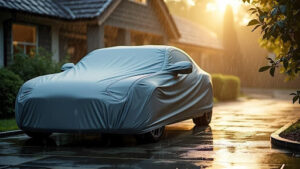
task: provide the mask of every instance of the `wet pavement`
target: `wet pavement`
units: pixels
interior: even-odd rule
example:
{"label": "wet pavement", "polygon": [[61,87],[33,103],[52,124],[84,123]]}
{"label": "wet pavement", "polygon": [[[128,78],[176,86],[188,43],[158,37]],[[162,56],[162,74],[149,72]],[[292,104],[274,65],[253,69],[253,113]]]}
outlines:
{"label": "wet pavement", "polygon": [[148,144],[136,142],[135,137],[128,135],[113,135],[109,136],[91,135],[55,134],[48,139],[44,140],[34,140],[24,135],[2,138],[0,140],[0,168],[81,168],[147,168],[151,169],[156,168],[170,168],[174,169],[189,168],[235,168],[239,169],[254,168],[300,168],[300,152],[272,147],[270,143],[270,134],[291,120],[300,117],[300,106],[291,104],[291,100],[283,100],[273,97],[278,97],[273,93],[269,93],[264,95],[253,94],[249,94],[248,97],[235,102],[218,103],[214,109],[212,124],[208,127],[194,127],[192,120],[182,122],[167,126],[165,135],[160,142]]}

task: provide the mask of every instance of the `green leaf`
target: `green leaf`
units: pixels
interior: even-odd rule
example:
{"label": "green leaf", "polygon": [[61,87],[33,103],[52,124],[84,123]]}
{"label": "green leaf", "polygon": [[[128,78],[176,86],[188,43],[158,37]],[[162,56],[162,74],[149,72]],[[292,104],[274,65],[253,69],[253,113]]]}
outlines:
{"label": "green leaf", "polygon": [[277,27],[277,25],[275,23],[271,28],[270,34],[271,32],[271,34],[274,33]]}
{"label": "green leaf", "polygon": [[277,27],[283,28],[284,26],[284,20],[279,20],[281,21],[277,21],[276,24],[279,26]]}
{"label": "green leaf", "polygon": [[260,68],[259,71],[259,72],[263,72],[269,69],[270,68],[272,67],[270,66],[264,66]]}
{"label": "green leaf", "polygon": [[263,19],[267,17],[265,15],[261,15],[260,17],[259,15],[259,21],[262,22],[264,21],[265,20]]}
{"label": "green leaf", "polygon": [[250,15],[252,15],[258,11],[252,11]]}
{"label": "green leaf", "polygon": [[279,9],[275,8],[271,11],[271,16],[275,16],[277,14],[278,10]]}
{"label": "green leaf", "polygon": [[265,33],[264,32],[263,39],[266,39],[268,35],[269,34]]}
{"label": "green leaf", "polygon": [[253,30],[252,28],[252,32],[256,30],[259,26],[262,26],[260,25],[256,25],[254,28]]}
{"label": "green leaf", "polygon": [[247,26],[251,26],[254,25],[259,24],[259,21],[255,19],[254,19],[250,21]]}
{"label": "green leaf", "polygon": [[287,69],[288,67],[288,61],[289,60],[285,59],[283,61],[284,68]]}
{"label": "green leaf", "polygon": [[293,105],[299,98],[299,96],[295,96],[294,98],[293,96]]}
{"label": "green leaf", "polygon": [[258,7],[256,7],[257,11],[258,11],[259,15],[263,15],[265,13]]}
{"label": "green leaf", "polygon": [[281,13],[285,13],[286,11],[286,5],[280,5],[279,8]]}
{"label": "green leaf", "polygon": [[273,59],[272,58],[268,58],[266,59],[270,61],[270,63],[274,63]]}
{"label": "green leaf", "polygon": [[275,67],[273,67],[269,70],[271,71],[269,72],[272,77],[274,77],[275,69]]}

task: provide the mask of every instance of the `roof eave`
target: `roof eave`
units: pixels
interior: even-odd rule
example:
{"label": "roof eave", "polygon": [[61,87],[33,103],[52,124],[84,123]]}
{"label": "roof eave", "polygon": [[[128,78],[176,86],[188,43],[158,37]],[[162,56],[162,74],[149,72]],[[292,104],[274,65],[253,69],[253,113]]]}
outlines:
{"label": "roof eave", "polygon": [[148,1],[149,3],[153,3],[154,5],[159,7],[161,9],[164,19],[165,17],[164,21],[167,21],[167,23],[163,25],[168,29],[166,30],[171,30],[169,31],[168,32],[169,40],[179,39],[180,38],[180,34],[174,21],[169,11],[167,6],[166,5],[163,1],[164,0],[157,0],[153,1]]}
{"label": "roof eave", "polygon": [[107,8],[105,8],[105,10],[100,14],[101,15],[94,17],[98,19],[98,25],[102,25],[110,15],[116,8],[121,2],[121,0],[113,0],[110,4],[109,3]]}

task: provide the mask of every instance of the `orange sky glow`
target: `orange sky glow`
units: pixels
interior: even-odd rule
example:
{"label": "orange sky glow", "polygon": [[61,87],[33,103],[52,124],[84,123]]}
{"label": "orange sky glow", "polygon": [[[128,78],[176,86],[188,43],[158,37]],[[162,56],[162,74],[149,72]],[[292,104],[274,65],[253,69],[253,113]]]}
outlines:
{"label": "orange sky glow", "polygon": [[[235,18],[235,21],[244,26],[247,25],[250,20],[250,17],[244,7],[248,5],[244,3],[243,4],[242,0],[211,0],[211,1],[207,3],[205,8],[206,10],[206,12],[211,12],[218,15],[223,16],[225,12],[227,6],[229,5],[232,7]],[[194,6],[196,0],[186,0],[186,3],[190,6]]]}

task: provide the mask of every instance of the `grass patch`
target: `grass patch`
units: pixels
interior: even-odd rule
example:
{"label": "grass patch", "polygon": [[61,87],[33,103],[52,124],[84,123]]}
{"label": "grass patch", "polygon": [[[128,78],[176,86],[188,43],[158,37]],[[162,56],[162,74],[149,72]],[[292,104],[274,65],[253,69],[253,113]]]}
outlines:
{"label": "grass patch", "polygon": [[298,121],[289,127],[289,128],[282,132],[282,134],[287,134],[293,132],[297,130],[300,130],[300,120],[298,120]]}
{"label": "grass patch", "polygon": [[18,127],[14,118],[10,119],[0,119],[0,132],[14,130],[18,129]]}
{"label": "grass patch", "polygon": [[297,141],[300,142],[300,120],[297,121],[297,122],[292,125],[287,129],[281,133],[279,135],[284,138],[291,140]]}

